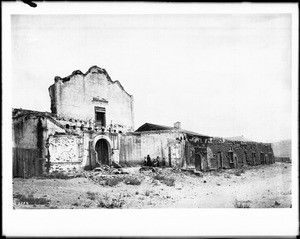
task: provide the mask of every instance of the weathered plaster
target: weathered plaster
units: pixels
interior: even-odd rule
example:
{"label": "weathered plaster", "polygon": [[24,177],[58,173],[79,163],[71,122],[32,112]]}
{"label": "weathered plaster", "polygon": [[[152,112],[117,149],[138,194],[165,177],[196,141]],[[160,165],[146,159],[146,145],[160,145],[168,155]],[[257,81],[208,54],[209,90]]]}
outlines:
{"label": "weathered plaster", "polygon": [[51,163],[81,163],[83,160],[83,141],[82,137],[75,136],[71,135],[55,135],[49,137],[49,150],[51,159]]}
{"label": "weathered plaster", "polygon": [[[53,85],[49,87],[49,92],[51,99],[51,105],[52,113],[56,114],[59,116],[68,118],[69,117],[93,122],[95,119],[95,112],[94,107],[98,106],[106,108],[106,124],[118,124],[123,126],[128,130],[133,130],[134,125],[133,118],[133,96],[129,95],[118,81],[112,81],[104,69],[102,69],[96,66],[92,66],[85,75],[79,71],[76,71],[68,77],[64,78],[56,77]],[[95,101],[94,98],[105,99],[101,101]]]}

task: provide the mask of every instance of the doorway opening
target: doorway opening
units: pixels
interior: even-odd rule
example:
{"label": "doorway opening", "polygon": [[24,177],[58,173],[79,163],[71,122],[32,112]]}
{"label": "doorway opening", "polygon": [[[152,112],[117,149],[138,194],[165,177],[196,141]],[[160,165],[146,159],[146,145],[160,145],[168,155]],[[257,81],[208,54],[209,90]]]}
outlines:
{"label": "doorway opening", "polygon": [[96,144],[95,146],[95,150],[97,153],[98,159],[97,157],[99,164],[109,165],[109,147],[108,142],[104,139],[99,139]]}
{"label": "doorway opening", "polygon": [[262,153],[260,153],[260,156],[261,164],[265,164],[265,157],[263,156],[266,156]]}
{"label": "doorway opening", "polygon": [[196,170],[201,171],[202,171],[202,156],[200,152],[196,153],[195,154],[195,166]]}
{"label": "doorway opening", "polygon": [[222,153],[220,152],[218,152],[218,158],[217,156],[218,160],[217,164],[218,162],[218,169],[222,169],[223,167],[223,160]]}

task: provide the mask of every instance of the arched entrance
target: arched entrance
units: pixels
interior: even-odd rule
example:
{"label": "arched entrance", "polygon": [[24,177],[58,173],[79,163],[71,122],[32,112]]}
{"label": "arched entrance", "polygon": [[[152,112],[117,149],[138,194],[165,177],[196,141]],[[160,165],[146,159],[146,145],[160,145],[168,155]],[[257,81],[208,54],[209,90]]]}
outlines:
{"label": "arched entrance", "polygon": [[96,143],[95,148],[96,153],[97,151],[97,158],[99,163],[102,164],[109,165],[109,147],[107,141],[104,139],[99,139]]}
{"label": "arched entrance", "polygon": [[112,147],[112,143],[108,136],[104,135],[97,135],[91,142],[91,163],[92,167],[94,167],[98,164],[110,165],[111,163]]}

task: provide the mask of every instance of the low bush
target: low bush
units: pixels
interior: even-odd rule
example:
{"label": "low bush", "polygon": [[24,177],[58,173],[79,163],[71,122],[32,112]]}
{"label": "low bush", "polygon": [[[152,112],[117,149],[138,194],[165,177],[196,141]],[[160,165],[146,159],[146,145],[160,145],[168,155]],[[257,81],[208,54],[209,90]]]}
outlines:
{"label": "low bush", "polygon": [[237,208],[250,208],[250,204],[249,201],[241,201],[235,200],[234,207]]}
{"label": "low bush", "polygon": [[48,205],[50,201],[50,200],[43,198],[36,198],[31,194],[27,196],[22,194],[16,194],[12,196],[17,199],[19,202],[19,203],[23,204],[36,205]]}
{"label": "low bush", "polygon": [[245,173],[245,170],[244,169],[240,169],[234,172],[235,177],[236,176],[241,176],[242,173]]}
{"label": "low bush", "polygon": [[127,177],[126,179],[125,177],[124,183],[130,185],[140,185],[142,181],[138,178],[136,177]]}
{"label": "low bush", "polygon": [[220,172],[222,171],[212,171],[212,175],[215,176],[220,176],[221,175]]}
{"label": "low bush", "polygon": [[168,186],[175,186],[175,179],[170,177],[168,177],[158,174],[156,174],[153,178],[160,181],[162,183],[166,184]]}
{"label": "low bush", "polygon": [[84,207],[87,208],[89,208],[91,206],[92,202],[88,202],[90,203],[84,203]]}
{"label": "low bush", "polygon": [[46,174],[43,175],[43,178],[52,179],[68,179],[73,178],[75,177],[70,177],[72,176],[66,174],[66,173],[56,171]]}
{"label": "low bush", "polygon": [[124,201],[121,199],[122,197],[120,194],[119,197],[115,198],[109,198],[106,193],[106,195],[104,197],[99,199],[97,203],[97,207],[102,208],[122,208],[123,204],[124,206]]}
{"label": "low bush", "polygon": [[95,200],[97,196],[97,193],[88,191],[87,194],[88,199],[93,200]]}
{"label": "low bush", "polygon": [[120,183],[123,179],[118,177],[113,177],[115,178],[108,179],[105,181],[105,185],[110,186],[115,186]]}

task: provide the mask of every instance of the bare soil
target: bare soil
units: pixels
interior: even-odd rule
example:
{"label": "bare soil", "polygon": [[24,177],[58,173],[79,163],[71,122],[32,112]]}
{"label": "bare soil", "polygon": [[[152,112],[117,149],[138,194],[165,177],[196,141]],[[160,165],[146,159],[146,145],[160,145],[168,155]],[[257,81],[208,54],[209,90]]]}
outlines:
{"label": "bare soil", "polygon": [[191,172],[167,168],[159,168],[156,173],[149,170],[139,171],[140,167],[130,167],[121,169],[128,174],[116,174],[104,171],[96,172],[86,172],[80,177],[68,179],[44,178],[33,178],[27,179],[13,178],[14,209],[73,209],[106,208],[220,208],[288,208],[292,206],[291,191],[291,163],[276,163],[272,165],[263,165],[247,168],[242,171],[234,169],[219,172],[215,171],[195,174]]}

